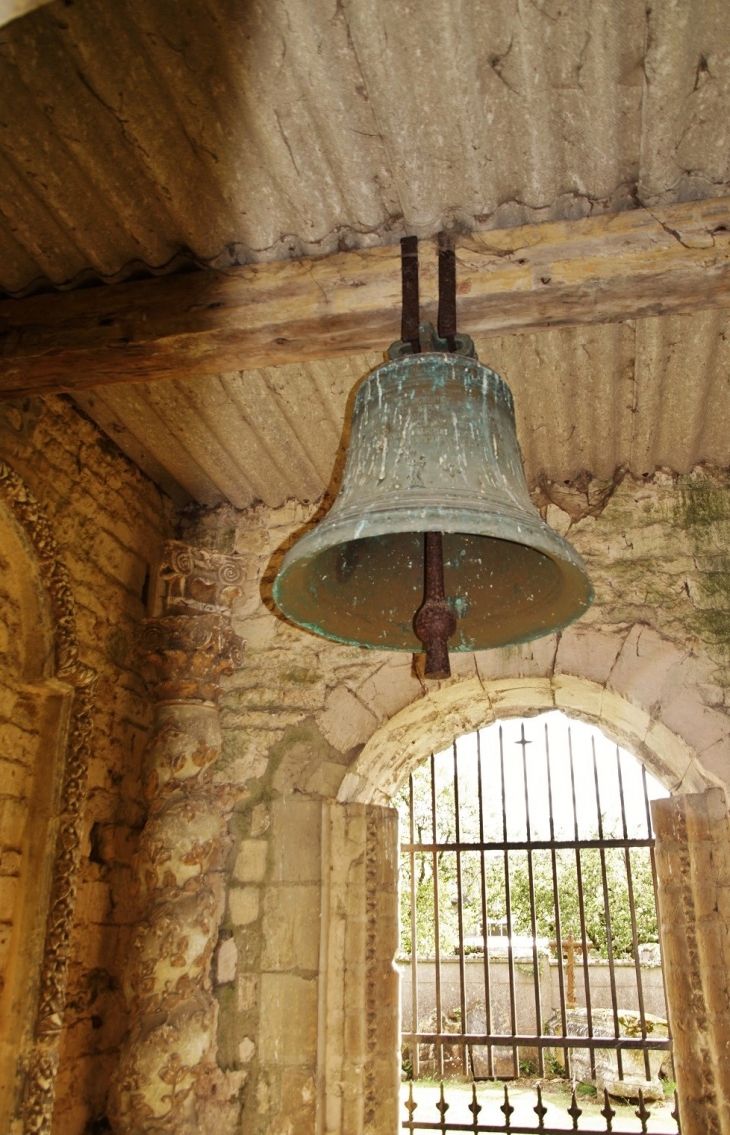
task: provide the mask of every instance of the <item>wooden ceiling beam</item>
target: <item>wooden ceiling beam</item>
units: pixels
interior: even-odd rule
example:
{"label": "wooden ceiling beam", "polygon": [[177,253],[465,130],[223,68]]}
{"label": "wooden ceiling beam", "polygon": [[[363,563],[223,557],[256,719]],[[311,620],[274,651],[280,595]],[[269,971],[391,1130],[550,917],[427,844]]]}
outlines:
{"label": "wooden ceiling beam", "polygon": [[[206,271],[0,302],[0,393],[2,397],[77,391],[99,386],[241,370],[383,350],[399,336],[401,285],[398,246],[386,246],[311,259],[249,265],[223,272]],[[457,240],[458,328],[475,336],[626,320],[644,316],[730,306],[730,197],[647,210],[640,209],[577,220],[463,234]],[[437,292],[435,244],[422,241],[421,272],[422,318],[435,321]]]}

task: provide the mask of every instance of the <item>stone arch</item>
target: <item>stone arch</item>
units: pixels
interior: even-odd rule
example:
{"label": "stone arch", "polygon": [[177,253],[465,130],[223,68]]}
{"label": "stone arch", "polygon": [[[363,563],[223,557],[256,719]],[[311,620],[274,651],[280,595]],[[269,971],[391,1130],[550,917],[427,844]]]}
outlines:
{"label": "stone arch", "polygon": [[19,477],[0,460],[0,732],[4,737],[0,765],[0,888],[3,892],[3,910],[11,915],[3,922],[0,968],[0,1129],[29,1132],[49,1129],[53,1103],[58,1041],[65,998],[68,947],[75,895],[95,674],[80,662],[74,608],[65,567],[42,508]]}
{"label": "stone arch", "polygon": [[[482,677],[478,669],[476,673],[440,686],[411,702],[375,730],[344,777],[337,799],[342,802],[388,805],[403,780],[432,752],[445,747],[458,737],[505,717],[528,716],[555,709],[599,727],[607,737],[631,751],[672,794],[701,792],[710,787],[726,787],[727,776],[719,777],[715,769],[725,770],[730,763],[730,722],[724,714],[715,714],[702,698],[700,685],[686,681],[682,688],[682,733],[670,727],[664,719],[663,706],[652,693],[644,697],[641,681],[623,690],[574,674],[553,672],[546,676]],[[678,651],[673,663],[683,667],[686,679],[686,655]],[[719,736],[707,735],[708,713]],[[714,758],[709,768],[702,756],[709,750]]]}
{"label": "stone arch", "polygon": [[[347,820],[352,825],[365,816],[374,833],[371,840],[363,839],[364,859],[377,883],[378,899],[370,931],[371,953],[376,962],[368,974],[368,953],[355,945],[349,963],[357,962],[368,977],[364,1001],[384,1043],[368,1057],[380,1069],[382,1125],[374,1124],[373,1131],[392,1129],[399,1081],[392,1069],[398,1054],[399,1021],[391,966],[398,938],[397,884],[398,842],[392,798],[405,779],[431,752],[447,747],[453,740],[502,718],[530,716],[555,709],[599,727],[604,734],[633,753],[675,797],[660,803],[692,812],[716,808],[727,830],[726,806],[722,791],[729,781],[728,716],[717,709],[706,660],[678,647],[647,627],[623,628],[617,644],[615,628],[573,628],[562,638],[512,652],[503,651],[461,662],[466,674],[412,699],[374,730],[341,782],[337,803],[330,806],[332,834]],[[667,915],[667,880],[672,875],[663,866],[660,872],[660,934],[672,971],[683,972],[686,949],[671,936],[692,937],[697,927],[689,900],[681,919]],[[675,1035],[685,1002],[674,979],[667,983],[667,1006]],[[663,807],[658,814],[658,859],[668,858],[667,828],[677,819]],[[355,840],[331,837],[329,871],[334,875]],[[695,1037],[685,1043],[677,1040],[676,1054],[684,1057],[679,1088],[694,1100],[686,1068]],[[567,637],[578,674],[561,665],[560,653]],[[359,1057],[340,1042],[339,1047],[353,1066]],[[327,967],[339,974],[340,960],[334,955]],[[339,937],[347,935],[347,913],[343,914]],[[345,886],[340,901],[345,910]]]}

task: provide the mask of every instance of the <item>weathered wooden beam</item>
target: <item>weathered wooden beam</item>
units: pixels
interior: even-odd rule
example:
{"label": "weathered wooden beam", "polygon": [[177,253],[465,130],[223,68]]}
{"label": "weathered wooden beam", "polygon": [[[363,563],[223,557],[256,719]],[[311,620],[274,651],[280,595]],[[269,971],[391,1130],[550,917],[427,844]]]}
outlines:
{"label": "weathered wooden beam", "polygon": [[[208,271],[0,303],[0,395],[78,391],[95,386],[231,371],[340,356],[384,348],[399,335],[401,282],[398,247],[388,246],[311,259],[243,266],[224,273]],[[730,197],[677,205],[651,211],[640,209],[567,222],[547,223],[461,235],[457,243],[459,328],[475,336],[625,319],[730,305]],[[424,318],[435,318],[437,291],[435,247],[429,242],[422,245],[421,289]]]}

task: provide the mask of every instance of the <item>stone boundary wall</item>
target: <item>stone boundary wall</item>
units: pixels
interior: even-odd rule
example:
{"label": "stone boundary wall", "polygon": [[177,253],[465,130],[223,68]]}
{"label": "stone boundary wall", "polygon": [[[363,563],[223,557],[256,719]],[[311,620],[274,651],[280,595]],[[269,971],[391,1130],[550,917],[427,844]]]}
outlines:
{"label": "stone boundary wall", "polygon": [[[517,1032],[532,1033],[535,1028],[535,1002],[532,961],[518,960],[514,966]],[[509,1032],[509,974],[507,958],[491,956],[489,961],[491,998],[496,1032]],[[558,962],[543,955],[538,961],[542,1016],[542,1026],[560,1008]],[[667,1019],[661,966],[642,965],[641,969],[645,1012]],[[441,960],[441,994],[442,1012],[449,1014],[460,1008],[460,962],[456,957]],[[484,1003],[484,963],[482,957],[467,957],[465,961],[465,986],[467,1013],[477,1012]],[[618,960],[614,966],[619,1010],[639,1010],[634,962]],[[435,961],[418,961],[419,1017],[421,1024],[435,1016]],[[612,1008],[609,967],[607,962],[591,960],[588,966],[592,1008]],[[404,1031],[410,1031],[412,1018],[412,983],[410,962],[400,961],[402,1025]],[[583,965],[575,964],[576,1006],[585,1007]]]}

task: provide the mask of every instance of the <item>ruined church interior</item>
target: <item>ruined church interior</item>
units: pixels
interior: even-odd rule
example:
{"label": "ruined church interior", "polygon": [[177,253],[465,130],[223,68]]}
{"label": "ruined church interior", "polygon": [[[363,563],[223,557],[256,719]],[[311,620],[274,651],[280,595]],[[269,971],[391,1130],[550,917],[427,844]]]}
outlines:
{"label": "ruined church interior", "polygon": [[730,21],[724,0],[38,0],[0,0],[0,1135],[390,1135],[435,1132],[730,1134]]}

